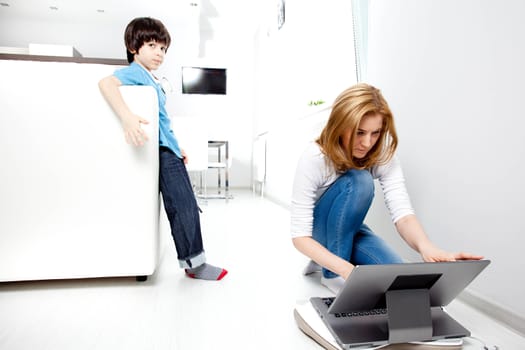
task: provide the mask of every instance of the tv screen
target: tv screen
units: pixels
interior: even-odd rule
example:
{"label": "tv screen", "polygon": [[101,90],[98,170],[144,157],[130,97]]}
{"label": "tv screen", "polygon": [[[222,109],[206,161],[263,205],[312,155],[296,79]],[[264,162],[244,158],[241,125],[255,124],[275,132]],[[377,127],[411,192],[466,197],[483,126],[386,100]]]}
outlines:
{"label": "tv screen", "polygon": [[225,95],[226,93],[227,79],[226,68],[215,68],[193,67],[186,66],[182,68],[182,94],[212,94]]}

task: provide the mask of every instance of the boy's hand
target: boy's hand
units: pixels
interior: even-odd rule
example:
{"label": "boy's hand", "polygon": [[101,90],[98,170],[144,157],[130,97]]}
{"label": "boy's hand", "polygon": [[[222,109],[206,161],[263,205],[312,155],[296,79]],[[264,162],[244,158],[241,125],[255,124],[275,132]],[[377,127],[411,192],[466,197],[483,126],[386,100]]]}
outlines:
{"label": "boy's hand", "polygon": [[142,129],[141,124],[149,124],[149,121],[139,116],[133,114],[122,120],[122,122],[126,141],[128,144],[132,144],[136,146],[142,146],[145,142],[149,140],[149,139],[145,131]]}
{"label": "boy's hand", "polygon": [[184,149],[181,149],[181,156],[182,154],[184,164],[188,164],[188,157]]}

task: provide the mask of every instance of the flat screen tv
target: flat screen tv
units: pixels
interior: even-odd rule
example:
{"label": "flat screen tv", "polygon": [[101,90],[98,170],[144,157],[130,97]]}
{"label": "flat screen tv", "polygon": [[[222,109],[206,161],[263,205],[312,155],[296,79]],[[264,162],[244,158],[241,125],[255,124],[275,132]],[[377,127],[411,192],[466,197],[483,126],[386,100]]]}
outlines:
{"label": "flat screen tv", "polygon": [[227,90],[227,70],[224,68],[210,68],[200,67],[182,66],[182,94],[208,94],[225,95]]}

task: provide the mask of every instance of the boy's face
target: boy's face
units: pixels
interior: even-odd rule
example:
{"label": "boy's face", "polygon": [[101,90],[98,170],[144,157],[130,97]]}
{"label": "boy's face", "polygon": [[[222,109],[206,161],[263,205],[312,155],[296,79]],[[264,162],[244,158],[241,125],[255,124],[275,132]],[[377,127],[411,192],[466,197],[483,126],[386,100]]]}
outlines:
{"label": "boy's face", "polygon": [[154,41],[150,41],[144,43],[134,55],[134,61],[141,65],[149,71],[157,70],[163,62],[166,52],[167,48],[164,43],[159,43]]}

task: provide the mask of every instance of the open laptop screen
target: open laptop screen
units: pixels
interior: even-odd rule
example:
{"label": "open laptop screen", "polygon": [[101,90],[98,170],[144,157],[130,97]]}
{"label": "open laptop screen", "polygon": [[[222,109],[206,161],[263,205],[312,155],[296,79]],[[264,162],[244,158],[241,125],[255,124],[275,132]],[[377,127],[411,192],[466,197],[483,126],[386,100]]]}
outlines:
{"label": "open laptop screen", "polygon": [[397,290],[428,290],[430,306],[444,306],[450,303],[490,262],[489,260],[466,260],[464,261],[424,263],[410,263],[379,265],[357,265],[353,270],[328,310],[329,313],[363,311],[385,307],[385,296],[388,291]]}

